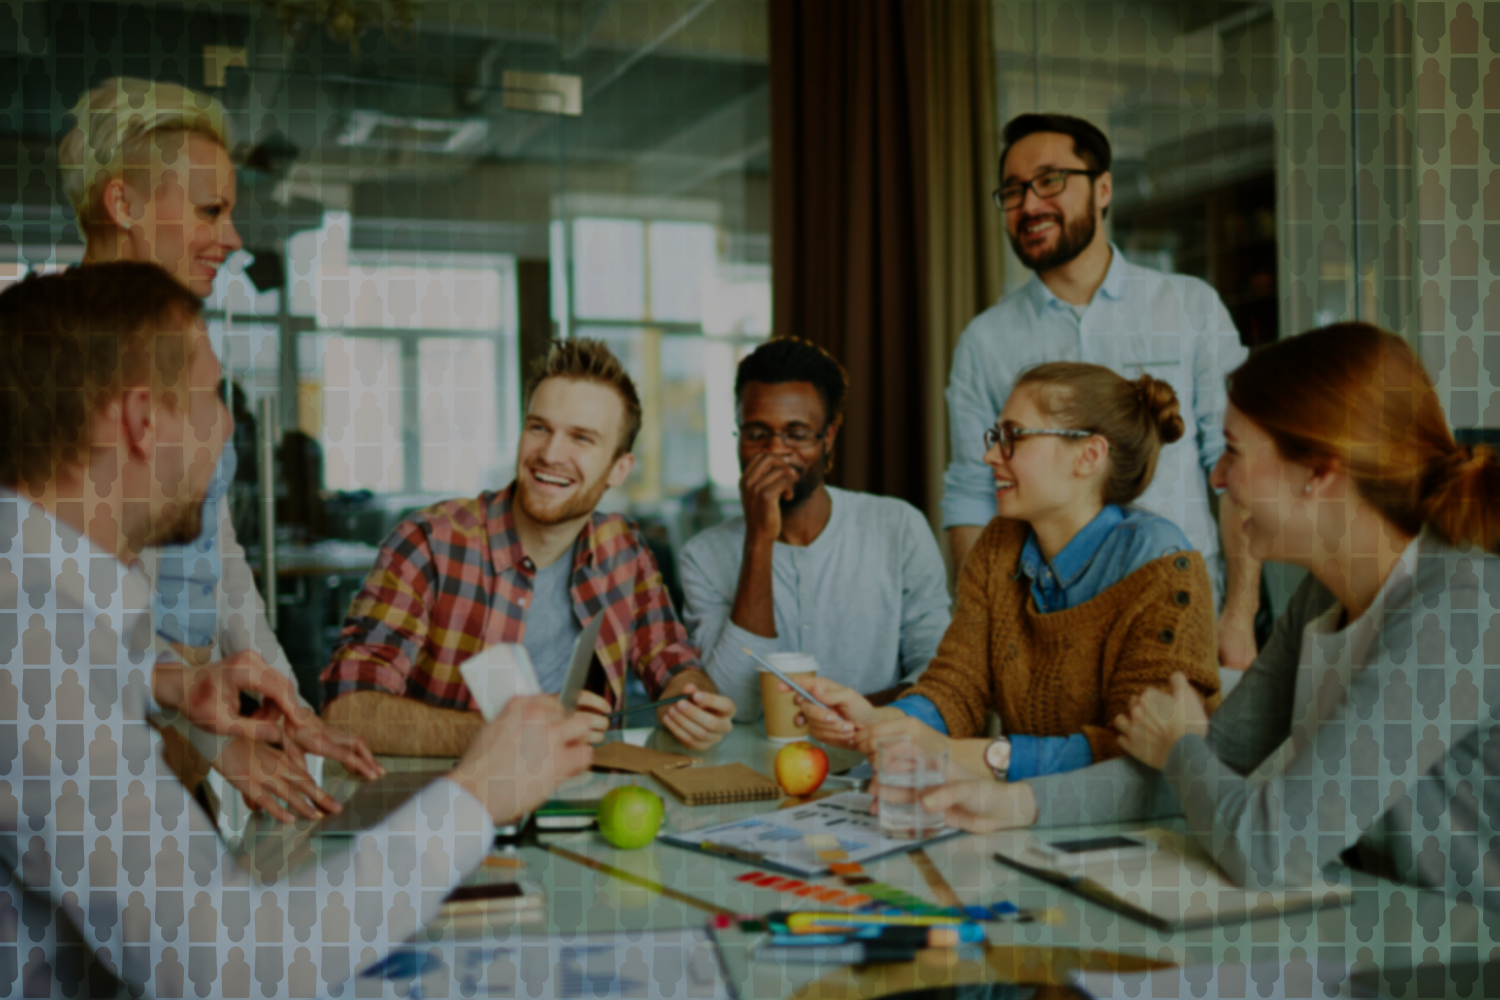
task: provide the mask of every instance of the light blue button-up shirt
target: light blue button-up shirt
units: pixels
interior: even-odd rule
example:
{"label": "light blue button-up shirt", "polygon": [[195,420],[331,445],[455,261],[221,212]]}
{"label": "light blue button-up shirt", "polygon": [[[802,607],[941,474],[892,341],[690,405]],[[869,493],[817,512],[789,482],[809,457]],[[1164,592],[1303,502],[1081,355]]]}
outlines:
{"label": "light blue button-up shirt", "polygon": [[1222,428],[1226,399],[1225,376],[1248,357],[1229,313],[1213,288],[1195,277],[1157,272],[1131,263],[1112,245],[1113,257],[1103,282],[1088,307],[1073,307],[1056,297],[1037,276],[973,320],[959,341],[946,394],[953,458],[946,472],[942,506],[944,527],[986,524],[996,513],[993,476],[983,462],[985,430],[993,426],[1021,371],[1041,363],[1065,360],[1101,364],[1133,380],[1145,372],[1174,386],[1188,430],[1181,440],[1163,448],[1153,481],[1136,504],[1177,523],[1209,564],[1217,587],[1220,543],[1209,505],[1207,475],[1225,447]]}
{"label": "light blue button-up shirt", "polygon": [[231,439],[226,443],[208,488],[201,515],[202,527],[199,537],[188,544],[162,546],[153,601],[154,618],[158,634],[165,640],[195,647],[210,647],[218,640],[217,589],[223,573],[222,522],[229,486],[237,471],[237,455]]}
{"label": "light blue button-up shirt", "polygon": [[1106,505],[1101,512],[1076,534],[1050,562],[1043,556],[1035,532],[1030,533],[1020,556],[1018,575],[1031,579],[1031,592],[1041,613],[1052,613],[1083,604],[1145,565],[1168,554],[1189,549],[1189,541],[1178,525],[1134,506]]}

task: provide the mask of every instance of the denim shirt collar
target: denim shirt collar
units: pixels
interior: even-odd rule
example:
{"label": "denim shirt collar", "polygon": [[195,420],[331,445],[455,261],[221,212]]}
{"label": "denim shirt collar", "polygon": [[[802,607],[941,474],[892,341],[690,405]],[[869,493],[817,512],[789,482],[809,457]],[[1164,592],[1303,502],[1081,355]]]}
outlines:
{"label": "denim shirt collar", "polygon": [[[1118,505],[1106,505],[1099,514],[1074,536],[1049,564],[1043,557],[1034,531],[1029,533],[1020,558],[1019,575],[1024,575],[1049,598],[1053,598],[1057,590],[1065,591],[1076,584],[1087,571],[1103,543],[1125,517]],[[1057,604],[1055,600],[1050,599],[1039,603],[1051,606]]]}

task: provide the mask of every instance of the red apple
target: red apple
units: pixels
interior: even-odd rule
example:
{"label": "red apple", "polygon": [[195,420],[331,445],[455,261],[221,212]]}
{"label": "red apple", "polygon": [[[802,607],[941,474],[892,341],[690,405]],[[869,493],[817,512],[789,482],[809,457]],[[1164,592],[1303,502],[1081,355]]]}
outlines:
{"label": "red apple", "polygon": [[827,776],[829,768],[828,757],[823,750],[806,742],[796,742],[783,747],[777,754],[774,765],[776,778],[781,787],[791,796],[804,797],[816,792]]}

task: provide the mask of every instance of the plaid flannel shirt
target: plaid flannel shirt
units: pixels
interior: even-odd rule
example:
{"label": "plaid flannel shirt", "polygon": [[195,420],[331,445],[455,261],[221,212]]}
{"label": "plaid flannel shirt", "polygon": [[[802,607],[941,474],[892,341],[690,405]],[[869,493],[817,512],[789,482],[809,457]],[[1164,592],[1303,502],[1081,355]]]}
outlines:
{"label": "plaid flannel shirt", "polygon": [[[458,667],[472,655],[498,642],[521,643],[525,632],[525,612],[532,598],[536,569],[524,553],[512,511],[514,483],[505,490],[437,504],[404,520],[383,544],[381,554],[348,612],[337,647],[321,676],[325,703],[351,692],[369,690],[405,696],[447,709],[477,709]],[[615,708],[622,706],[627,662],[637,672],[654,700],[673,675],[699,666],[698,654],[674,611],[652,555],[632,524],[621,516],[594,513],[582,532],[570,581],[574,612],[584,624],[602,611],[606,616],[596,653],[609,683],[605,696]]]}

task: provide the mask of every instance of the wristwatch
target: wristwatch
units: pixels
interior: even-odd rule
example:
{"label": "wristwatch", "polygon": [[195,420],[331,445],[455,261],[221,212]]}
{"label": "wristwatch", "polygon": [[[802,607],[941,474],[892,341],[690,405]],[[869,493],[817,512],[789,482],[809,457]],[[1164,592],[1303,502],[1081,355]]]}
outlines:
{"label": "wristwatch", "polygon": [[1008,738],[1002,735],[998,737],[987,746],[984,755],[985,762],[998,782],[1007,782],[1008,774],[1010,768],[1012,747]]}

